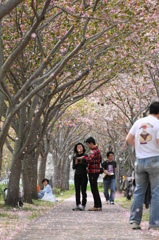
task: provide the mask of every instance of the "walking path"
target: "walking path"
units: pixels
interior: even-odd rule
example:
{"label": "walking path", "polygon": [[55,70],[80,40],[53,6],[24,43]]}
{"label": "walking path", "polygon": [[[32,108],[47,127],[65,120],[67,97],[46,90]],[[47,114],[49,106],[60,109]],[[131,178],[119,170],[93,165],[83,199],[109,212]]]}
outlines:
{"label": "walking path", "polygon": [[87,207],[85,211],[72,211],[72,209],[75,205],[75,198],[74,196],[62,202],[57,204],[52,210],[52,211],[47,213],[43,216],[39,218],[31,224],[30,224],[28,228],[23,230],[23,233],[18,235],[14,237],[14,240],[38,240],[40,239],[49,240],[109,240],[159,240],[159,230],[148,230],[148,223],[141,223],[142,230],[132,230],[128,222],[129,216],[129,212],[122,208],[117,204],[111,205],[106,204],[102,192],[101,195],[103,206],[103,210],[100,212],[89,212],[87,208],[93,207],[93,203],[92,194],[88,192],[88,202]]}

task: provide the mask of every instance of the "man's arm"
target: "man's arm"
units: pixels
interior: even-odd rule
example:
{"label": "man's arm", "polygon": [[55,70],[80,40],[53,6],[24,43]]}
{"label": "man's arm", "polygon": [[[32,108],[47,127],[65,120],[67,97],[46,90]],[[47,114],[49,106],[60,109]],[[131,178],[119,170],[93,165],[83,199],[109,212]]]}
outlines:
{"label": "man's arm", "polygon": [[159,139],[157,139],[157,142],[159,146]]}
{"label": "man's arm", "polygon": [[126,140],[130,145],[135,146],[135,142],[134,135],[133,135],[130,133],[129,132],[126,138]]}
{"label": "man's arm", "polygon": [[107,175],[110,176],[112,174],[110,173],[109,173],[107,169],[107,165],[105,161],[102,165],[103,169],[104,177]]}
{"label": "man's arm", "polygon": [[89,161],[89,163],[94,162],[95,153],[96,153],[94,149],[91,154],[89,156],[87,155],[81,156],[83,157],[77,157],[77,159],[82,160],[80,159],[84,160],[83,159],[88,163]]}

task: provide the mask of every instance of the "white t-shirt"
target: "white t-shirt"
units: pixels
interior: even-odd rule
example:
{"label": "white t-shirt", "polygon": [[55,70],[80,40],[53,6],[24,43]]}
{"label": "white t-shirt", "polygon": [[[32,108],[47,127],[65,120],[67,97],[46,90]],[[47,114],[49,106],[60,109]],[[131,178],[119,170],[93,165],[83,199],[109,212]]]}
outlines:
{"label": "white t-shirt", "polygon": [[145,158],[155,156],[159,156],[159,146],[156,140],[159,139],[159,120],[155,117],[151,115],[147,116],[149,117],[145,117],[140,119],[136,121],[130,130],[130,132],[135,138],[135,147],[136,157],[139,158]]}

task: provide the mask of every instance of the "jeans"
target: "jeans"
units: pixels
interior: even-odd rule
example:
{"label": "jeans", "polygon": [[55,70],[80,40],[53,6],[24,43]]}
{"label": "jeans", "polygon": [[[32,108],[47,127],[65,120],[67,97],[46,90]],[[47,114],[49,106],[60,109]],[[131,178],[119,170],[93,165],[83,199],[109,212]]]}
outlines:
{"label": "jeans", "polygon": [[102,208],[101,198],[100,197],[98,189],[98,182],[97,182],[99,175],[98,173],[89,173],[89,178],[91,190],[94,200],[94,207],[98,208]]}
{"label": "jeans", "polygon": [[[115,179],[103,179],[104,193],[105,198],[107,201],[114,202],[115,194]],[[109,193],[109,187],[110,189],[110,196]]]}
{"label": "jeans", "polygon": [[130,217],[129,222],[131,223],[135,222],[138,224],[140,224],[142,218],[143,206],[145,195],[146,190],[148,185],[148,180],[150,180],[151,192],[150,212],[149,223],[149,227],[159,227],[159,156],[155,157],[151,157],[143,159],[137,159],[135,163],[135,175],[136,187],[135,187],[133,200],[130,212]]}
{"label": "jeans", "polygon": [[87,192],[86,194],[87,187],[88,177],[87,179],[87,174],[75,174],[74,179],[75,184],[76,198],[76,205],[79,206],[77,205],[81,204],[80,197],[80,190],[82,193],[82,205],[85,206],[86,206],[87,200]]}
{"label": "jeans", "polygon": [[44,194],[45,193],[39,192],[38,194],[38,198],[41,199],[43,198]]}

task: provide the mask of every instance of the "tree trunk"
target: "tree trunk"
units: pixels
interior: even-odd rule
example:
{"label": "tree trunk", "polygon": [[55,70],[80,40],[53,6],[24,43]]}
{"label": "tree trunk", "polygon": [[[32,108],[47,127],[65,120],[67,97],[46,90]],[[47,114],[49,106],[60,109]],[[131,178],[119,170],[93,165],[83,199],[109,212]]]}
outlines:
{"label": "tree trunk", "polygon": [[39,152],[41,156],[40,161],[38,172],[38,184],[40,187],[41,190],[43,187],[42,181],[45,177],[46,166],[47,158],[49,151],[49,144],[50,140],[47,135],[46,133],[45,137],[39,146]]}
{"label": "tree trunk", "polygon": [[118,192],[122,191],[120,189],[120,165],[121,164],[117,163],[116,176],[116,189]]}
{"label": "tree trunk", "polygon": [[18,132],[18,134],[15,142],[13,154],[12,159],[11,171],[9,180],[8,191],[7,203],[12,206],[17,206],[17,203],[19,199],[19,183],[22,167],[22,161],[24,157],[24,154],[20,151],[22,146],[23,146],[24,137],[23,135],[23,131],[25,124],[25,108],[22,108],[20,111],[20,119],[17,132]]}
{"label": "tree trunk", "polygon": [[53,180],[53,184],[54,188],[60,188],[61,190],[61,162],[60,160],[58,165],[54,163],[54,169]]}
{"label": "tree trunk", "polygon": [[24,198],[24,202],[31,203],[32,203],[32,191],[31,193],[32,187],[31,188],[32,179],[32,154],[30,154],[26,153],[23,160],[23,168],[22,172],[23,176],[23,182]]}
{"label": "tree trunk", "polygon": [[63,173],[62,176],[64,176],[60,179],[62,180],[61,183],[61,189],[62,191],[67,190],[69,190],[69,180],[70,166],[70,162],[68,158],[67,159],[64,163],[63,161],[64,167]]}
{"label": "tree trunk", "polygon": [[35,199],[39,198],[37,196],[37,170],[38,156],[39,152],[37,149],[36,153],[33,153],[32,156],[32,171],[31,186],[31,195],[32,199]]}
{"label": "tree trunk", "polygon": [[1,147],[0,150],[0,178],[1,180],[2,167],[2,161],[3,151]]}
{"label": "tree trunk", "polygon": [[57,162],[59,163],[57,163],[54,158],[54,163],[54,167],[53,180],[53,184],[54,188],[59,188],[63,191],[65,190],[69,190],[69,179],[70,163],[69,158],[65,156],[63,156],[60,161]]}
{"label": "tree trunk", "polygon": [[12,160],[11,171],[9,180],[8,189],[7,204],[11,206],[16,207],[19,200],[19,184],[21,172],[22,162],[22,155],[17,154],[15,154],[19,152],[20,146],[20,142],[16,140],[15,145]]}
{"label": "tree trunk", "polygon": [[[2,67],[3,63],[3,53],[2,44],[2,40],[1,36],[2,38],[1,29],[1,20],[0,23],[0,68]],[[0,122],[1,120],[3,110],[4,100],[4,96],[0,91],[0,103],[1,101],[0,108]],[[0,179],[1,179],[2,163],[3,147],[4,146],[0,147]],[[0,127],[0,132],[1,130],[1,125]]]}
{"label": "tree trunk", "polygon": [[45,173],[46,167],[47,156],[43,156],[45,157],[41,157],[40,160],[39,168],[38,179],[38,184],[40,187],[41,190],[43,188],[42,181],[45,177]]}

